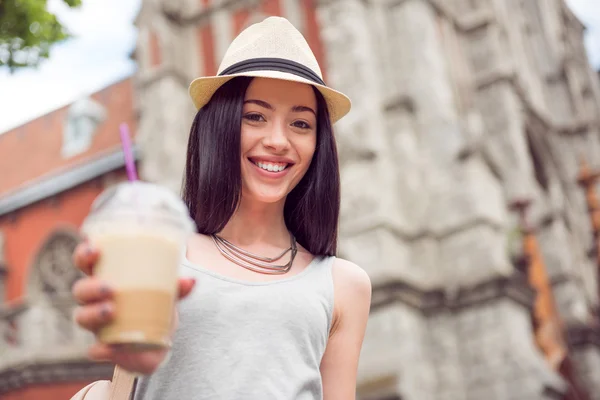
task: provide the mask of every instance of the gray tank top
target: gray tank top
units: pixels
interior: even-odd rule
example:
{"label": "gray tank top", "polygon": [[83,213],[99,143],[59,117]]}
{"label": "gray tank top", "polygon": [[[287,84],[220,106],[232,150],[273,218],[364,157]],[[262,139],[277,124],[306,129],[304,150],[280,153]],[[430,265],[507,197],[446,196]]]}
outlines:
{"label": "gray tank top", "polygon": [[320,400],[323,396],[319,366],[327,344],[332,319],[334,299],[332,272],[333,257],[316,258],[299,274],[273,282],[250,283],[223,276],[183,259],[182,276],[196,277],[196,285],[192,293],[178,304],[180,320],[178,328],[174,336],[172,352],[168,361],[152,375],[138,379],[134,400]]}

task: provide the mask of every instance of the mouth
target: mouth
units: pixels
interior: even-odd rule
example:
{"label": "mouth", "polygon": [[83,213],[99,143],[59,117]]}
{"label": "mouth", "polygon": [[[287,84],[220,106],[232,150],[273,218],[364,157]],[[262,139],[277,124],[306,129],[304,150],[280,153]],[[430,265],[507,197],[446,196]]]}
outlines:
{"label": "mouth", "polygon": [[258,168],[263,171],[273,174],[277,174],[285,171],[294,164],[293,163],[281,162],[276,162],[260,160],[256,159],[248,158],[248,160]]}

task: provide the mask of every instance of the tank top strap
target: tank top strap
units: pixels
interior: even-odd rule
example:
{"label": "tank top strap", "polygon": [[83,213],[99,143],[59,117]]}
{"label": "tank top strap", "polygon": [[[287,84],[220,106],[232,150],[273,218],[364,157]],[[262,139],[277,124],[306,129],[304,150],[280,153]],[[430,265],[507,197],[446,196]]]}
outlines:
{"label": "tank top strap", "polygon": [[313,279],[323,280],[326,285],[332,284],[333,279],[332,274],[332,269],[336,256],[317,256],[311,263],[307,268],[312,268],[310,269],[315,270],[311,272],[316,276]]}
{"label": "tank top strap", "polygon": [[336,257],[334,256],[316,256],[306,268],[308,269],[299,273],[301,279],[297,279],[298,284],[310,287],[314,287],[316,286],[327,291],[333,291],[333,286],[332,267]]}
{"label": "tank top strap", "polygon": [[321,256],[315,258],[309,266],[310,270],[302,279],[298,279],[294,284],[303,286],[301,289],[307,293],[313,292],[322,300],[327,311],[328,319],[328,326],[327,332],[329,333],[333,317],[334,301],[334,290],[332,269],[336,258],[335,256]]}

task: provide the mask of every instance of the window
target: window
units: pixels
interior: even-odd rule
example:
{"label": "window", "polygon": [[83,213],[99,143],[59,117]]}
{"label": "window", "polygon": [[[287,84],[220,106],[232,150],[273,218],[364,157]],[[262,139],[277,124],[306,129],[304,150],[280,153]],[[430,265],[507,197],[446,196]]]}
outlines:
{"label": "window", "polygon": [[49,313],[45,313],[43,318],[47,320],[48,327],[57,338],[55,344],[68,344],[73,338],[74,326],[71,315],[72,311],[76,304],[71,294],[72,285],[83,275],[72,263],[72,254],[80,239],[75,231],[65,230],[57,230],[49,236],[40,249],[31,270],[28,291],[28,296],[32,302],[32,306],[36,307],[40,305],[44,308],[48,306]]}
{"label": "window", "polygon": [[67,114],[67,119],[64,128],[63,135],[62,156],[65,158],[70,158],[86,151],[91,147],[93,137],[97,127],[106,119],[106,111],[103,106],[89,97],[85,97],[74,102],[70,107]]}
{"label": "window", "polygon": [[74,282],[81,276],[79,272],[72,262],[72,254],[79,241],[77,235],[68,231],[58,231],[50,235],[50,236],[41,248],[39,252],[33,267],[32,274],[37,275],[36,284],[39,284],[42,292],[46,295],[51,296],[69,293]]}

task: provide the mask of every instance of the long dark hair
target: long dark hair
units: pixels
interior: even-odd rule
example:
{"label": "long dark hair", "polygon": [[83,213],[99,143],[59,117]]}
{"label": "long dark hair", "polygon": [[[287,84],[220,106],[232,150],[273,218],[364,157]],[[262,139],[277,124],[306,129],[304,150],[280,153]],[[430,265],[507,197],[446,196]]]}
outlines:
{"label": "long dark hair", "polygon": [[[198,111],[192,125],[188,143],[185,176],[182,191],[182,197],[196,223],[199,234],[211,234],[220,232],[234,213],[240,201],[242,191],[240,138],[244,97],[252,78],[237,77],[222,85],[211,98],[210,102]],[[335,255],[337,250],[338,224],[340,201],[340,182],[337,150],[326,102],[318,90],[313,87],[317,101],[317,137],[315,153],[306,174],[287,197],[284,209],[285,223],[300,244],[315,256]]]}

